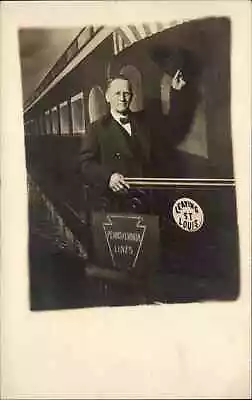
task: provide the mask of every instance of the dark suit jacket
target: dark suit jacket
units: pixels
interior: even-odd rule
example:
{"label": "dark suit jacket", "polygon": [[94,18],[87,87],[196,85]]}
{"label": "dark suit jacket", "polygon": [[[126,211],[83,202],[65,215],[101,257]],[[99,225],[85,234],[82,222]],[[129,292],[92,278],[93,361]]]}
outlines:
{"label": "dark suit jacket", "polygon": [[150,141],[150,133],[142,112],[137,113],[130,113],[130,118],[132,133],[131,137],[124,129],[110,114],[90,125],[88,132],[83,136],[80,154],[80,159],[81,173],[85,183],[104,189],[108,186],[109,180],[111,175],[116,172],[120,173],[126,177],[141,177],[148,173],[148,168],[150,161],[151,148]]}

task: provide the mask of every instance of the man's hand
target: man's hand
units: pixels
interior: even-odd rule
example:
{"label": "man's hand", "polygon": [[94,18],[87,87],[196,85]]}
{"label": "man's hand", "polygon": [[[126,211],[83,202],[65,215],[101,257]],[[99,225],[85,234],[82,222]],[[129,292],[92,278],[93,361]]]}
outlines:
{"label": "man's hand", "polygon": [[124,178],[121,174],[117,173],[113,173],[110,178],[109,183],[109,188],[114,192],[124,192],[128,190],[129,189],[129,185],[125,182]]}

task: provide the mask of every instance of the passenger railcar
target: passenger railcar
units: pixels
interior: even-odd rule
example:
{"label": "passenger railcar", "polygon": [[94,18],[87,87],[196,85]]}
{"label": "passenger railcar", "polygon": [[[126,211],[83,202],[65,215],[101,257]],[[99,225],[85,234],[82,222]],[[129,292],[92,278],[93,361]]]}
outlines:
{"label": "passenger railcar", "polygon": [[[169,24],[144,24],[140,26],[114,27],[85,27],[58,61],[25,106],[24,114],[27,166],[29,175],[42,189],[51,203],[55,206],[69,230],[87,252],[89,262],[87,273],[96,274],[106,282],[137,282],[150,301],[185,301],[207,299],[235,299],[239,291],[237,222],[232,152],[230,105],[230,21],[224,17],[188,21],[174,21]],[[155,134],[157,169],[153,175],[145,178],[129,177],[130,190],[126,198],[100,199],[95,205],[88,188],[84,188],[76,169],[76,162],[81,139],[90,124],[108,112],[105,96],[106,80],[120,71],[131,80],[135,95],[131,107],[133,111],[144,110]],[[186,83],[184,91],[171,90],[172,79],[177,70],[182,71]],[[125,231],[132,239],[132,243],[125,239]]]}

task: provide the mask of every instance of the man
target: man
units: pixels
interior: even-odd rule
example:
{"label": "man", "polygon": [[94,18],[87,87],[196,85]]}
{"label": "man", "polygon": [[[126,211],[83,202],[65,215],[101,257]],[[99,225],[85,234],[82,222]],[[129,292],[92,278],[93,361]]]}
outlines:
{"label": "man", "polygon": [[88,132],[83,138],[80,160],[81,162],[81,173],[86,183],[103,191],[107,188],[114,192],[121,192],[129,190],[129,186],[125,180],[125,177],[140,177],[145,175],[150,161],[150,133],[144,121],[142,112],[133,113],[129,110],[133,94],[131,85],[126,77],[119,75],[109,81],[106,93],[106,100],[110,109],[110,114],[92,124]]}

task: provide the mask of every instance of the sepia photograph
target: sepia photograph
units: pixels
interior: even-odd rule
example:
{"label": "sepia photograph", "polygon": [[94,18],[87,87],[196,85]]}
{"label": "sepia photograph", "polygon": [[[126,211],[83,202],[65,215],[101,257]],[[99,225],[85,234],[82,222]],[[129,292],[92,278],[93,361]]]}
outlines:
{"label": "sepia photograph", "polygon": [[0,304],[1,324],[1,396],[5,399],[220,399],[251,398],[251,202],[251,5],[247,0],[173,1],[14,1],[2,0],[0,7],[0,50],[1,252]]}
{"label": "sepia photograph", "polygon": [[166,23],[145,21],[137,25],[91,25],[72,28],[21,28],[18,35],[23,95],[23,113],[29,206],[29,285],[30,307],[32,311],[105,306],[199,302],[212,300],[235,301],[239,296],[239,244],[236,210],[236,183],[234,175],[231,123],[231,20],[227,17],[207,17],[190,20],[173,20]]}

